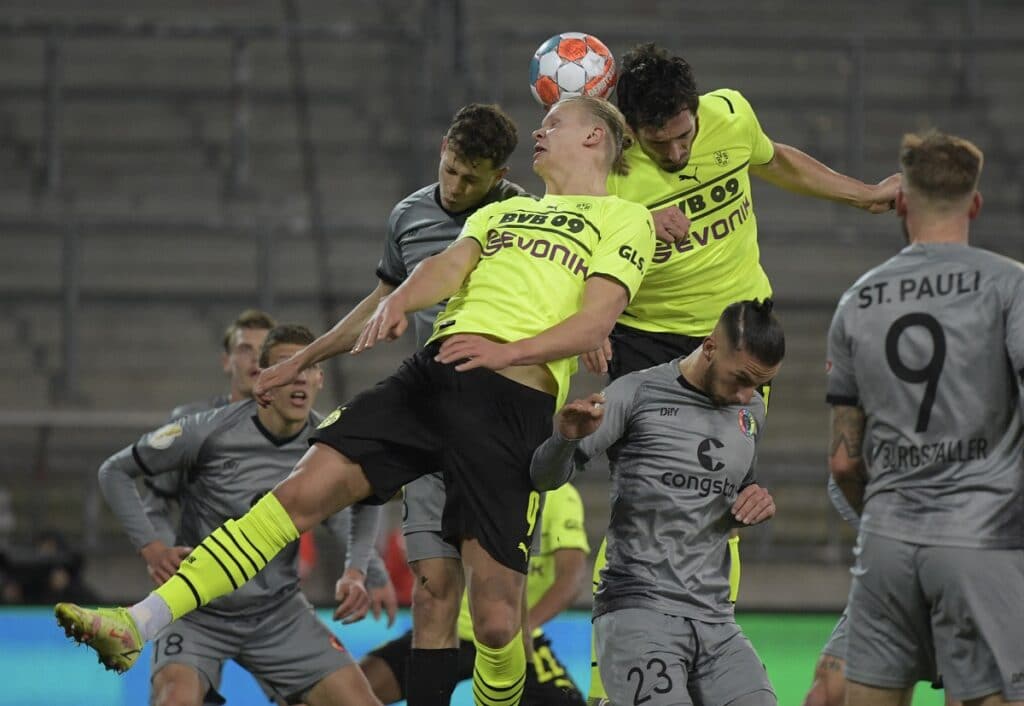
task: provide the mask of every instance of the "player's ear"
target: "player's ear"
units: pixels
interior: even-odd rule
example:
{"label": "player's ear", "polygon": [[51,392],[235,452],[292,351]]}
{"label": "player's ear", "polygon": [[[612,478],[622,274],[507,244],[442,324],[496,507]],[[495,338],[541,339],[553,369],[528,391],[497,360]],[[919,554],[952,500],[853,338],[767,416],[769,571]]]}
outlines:
{"label": "player's ear", "polygon": [[227,352],[223,352],[221,355],[222,369],[225,374],[230,374],[230,357]]}
{"label": "player's ear", "polygon": [[442,137],[440,149],[440,155],[442,157],[448,146],[448,139],[446,135]]}
{"label": "player's ear", "polygon": [[983,197],[980,191],[975,191],[968,214],[969,219],[973,220],[977,217],[981,210],[983,205]]}
{"label": "player's ear", "polygon": [[600,143],[604,136],[606,131],[603,127],[594,124],[584,141],[584,145],[589,147]]}
{"label": "player's ear", "polygon": [[713,334],[704,339],[702,346],[702,356],[709,362],[717,349],[717,343]]}
{"label": "player's ear", "polygon": [[895,202],[895,213],[901,218],[907,215],[906,199],[901,185],[897,190]]}

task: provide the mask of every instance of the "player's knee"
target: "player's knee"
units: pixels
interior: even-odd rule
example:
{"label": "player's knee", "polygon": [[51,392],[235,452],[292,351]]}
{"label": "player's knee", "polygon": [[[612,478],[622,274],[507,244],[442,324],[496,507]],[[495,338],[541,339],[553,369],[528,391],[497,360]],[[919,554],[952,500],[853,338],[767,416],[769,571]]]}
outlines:
{"label": "player's knee", "polygon": [[500,603],[494,603],[488,605],[485,609],[475,611],[473,617],[473,624],[474,636],[478,642],[492,648],[500,648],[510,643],[519,631],[519,608],[517,604],[511,607]]}
{"label": "player's knee", "polygon": [[163,684],[158,684],[154,681],[151,703],[155,706],[202,706],[203,697],[194,685],[184,683],[180,680],[165,680]]}
{"label": "player's knee", "polygon": [[447,559],[429,559],[411,563],[415,579],[412,601],[414,640],[417,646],[427,648],[451,647],[455,636],[463,585],[461,564],[457,560]]}
{"label": "player's knee", "polygon": [[[461,597],[462,584],[458,577],[452,575],[452,571],[448,567],[437,566],[435,560],[430,560],[429,564],[425,561],[411,562],[410,567],[416,579],[413,591],[413,600],[419,600],[422,605],[428,608],[436,606],[445,607],[458,604]],[[456,560],[452,560],[456,570],[461,571],[461,567]]]}

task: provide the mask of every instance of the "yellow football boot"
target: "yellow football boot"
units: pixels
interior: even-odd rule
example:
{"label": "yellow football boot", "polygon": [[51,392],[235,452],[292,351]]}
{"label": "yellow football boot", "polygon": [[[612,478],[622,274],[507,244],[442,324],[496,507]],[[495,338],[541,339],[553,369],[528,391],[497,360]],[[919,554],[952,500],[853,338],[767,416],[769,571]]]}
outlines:
{"label": "yellow football boot", "polygon": [[133,620],[125,608],[107,608],[87,609],[71,603],[60,603],[55,606],[55,613],[58,623],[64,630],[66,635],[79,643],[85,644],[96,651],[100,661],[107,669],[122,673],[128,670],[140,656],[144,643]]}

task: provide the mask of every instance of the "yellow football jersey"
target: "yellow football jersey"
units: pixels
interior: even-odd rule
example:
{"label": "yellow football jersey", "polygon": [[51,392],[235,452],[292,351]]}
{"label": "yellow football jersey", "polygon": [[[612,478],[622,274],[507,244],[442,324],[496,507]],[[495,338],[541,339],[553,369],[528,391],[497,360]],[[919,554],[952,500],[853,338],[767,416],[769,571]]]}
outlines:
{"label": "yellow football jersey", "polygon": [[688,237],[672,245],[657,241],[653,260],[639,291],[618,322],[645,331],[701,336],[709,334],[725,307],[738,300],[771,296],[770,283],[760,264],[756,222],[750,189],[749,166],[768,163],[774,157],[774,145],[763,131],[748,101],[736,90],[722,89],[700,96],[697,113],[697,131],[687,166],[677,172],[667,172],[655,164],[636,143],[626,152],[630,170],[627,176],[611,175],[607,184],[610,192],[657,210],[675,205],[682,209],[692,223]]}
{"label": "yellow football jersey", "polygon": [[[489,205],[477,211],[467,221],[459,238],[474,238],[483,250],[479,262],[436,320],[432,340],[458,333],[483,334],[507,342],[536,336],[577,312],[587,278],[597,275],[613,279],[624,286],[630,299],[635,295],[652,256],[654,246],[653,223],[649,212],[638,204],[612,196],[547,195],[538,201],[520,196]],[[577,360],[575,356],[546,363],[559,388],[557,405],[563,404]]]}

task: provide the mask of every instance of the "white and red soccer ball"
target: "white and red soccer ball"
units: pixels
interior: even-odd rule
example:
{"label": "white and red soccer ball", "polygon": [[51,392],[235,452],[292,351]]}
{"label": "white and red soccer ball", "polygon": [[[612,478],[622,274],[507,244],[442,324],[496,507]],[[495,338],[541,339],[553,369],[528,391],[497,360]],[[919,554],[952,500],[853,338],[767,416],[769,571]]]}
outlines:
{"label": "white and red soccer ball", "polygon": [[581,95],[587,95],[607,99],[615,85],[617,74],[613,55],[603,42],[591,35],[578,32],[563,32],[548,39],[539,46],[530,63],[530,90],[536,100],[546,108],[563,98]]}

